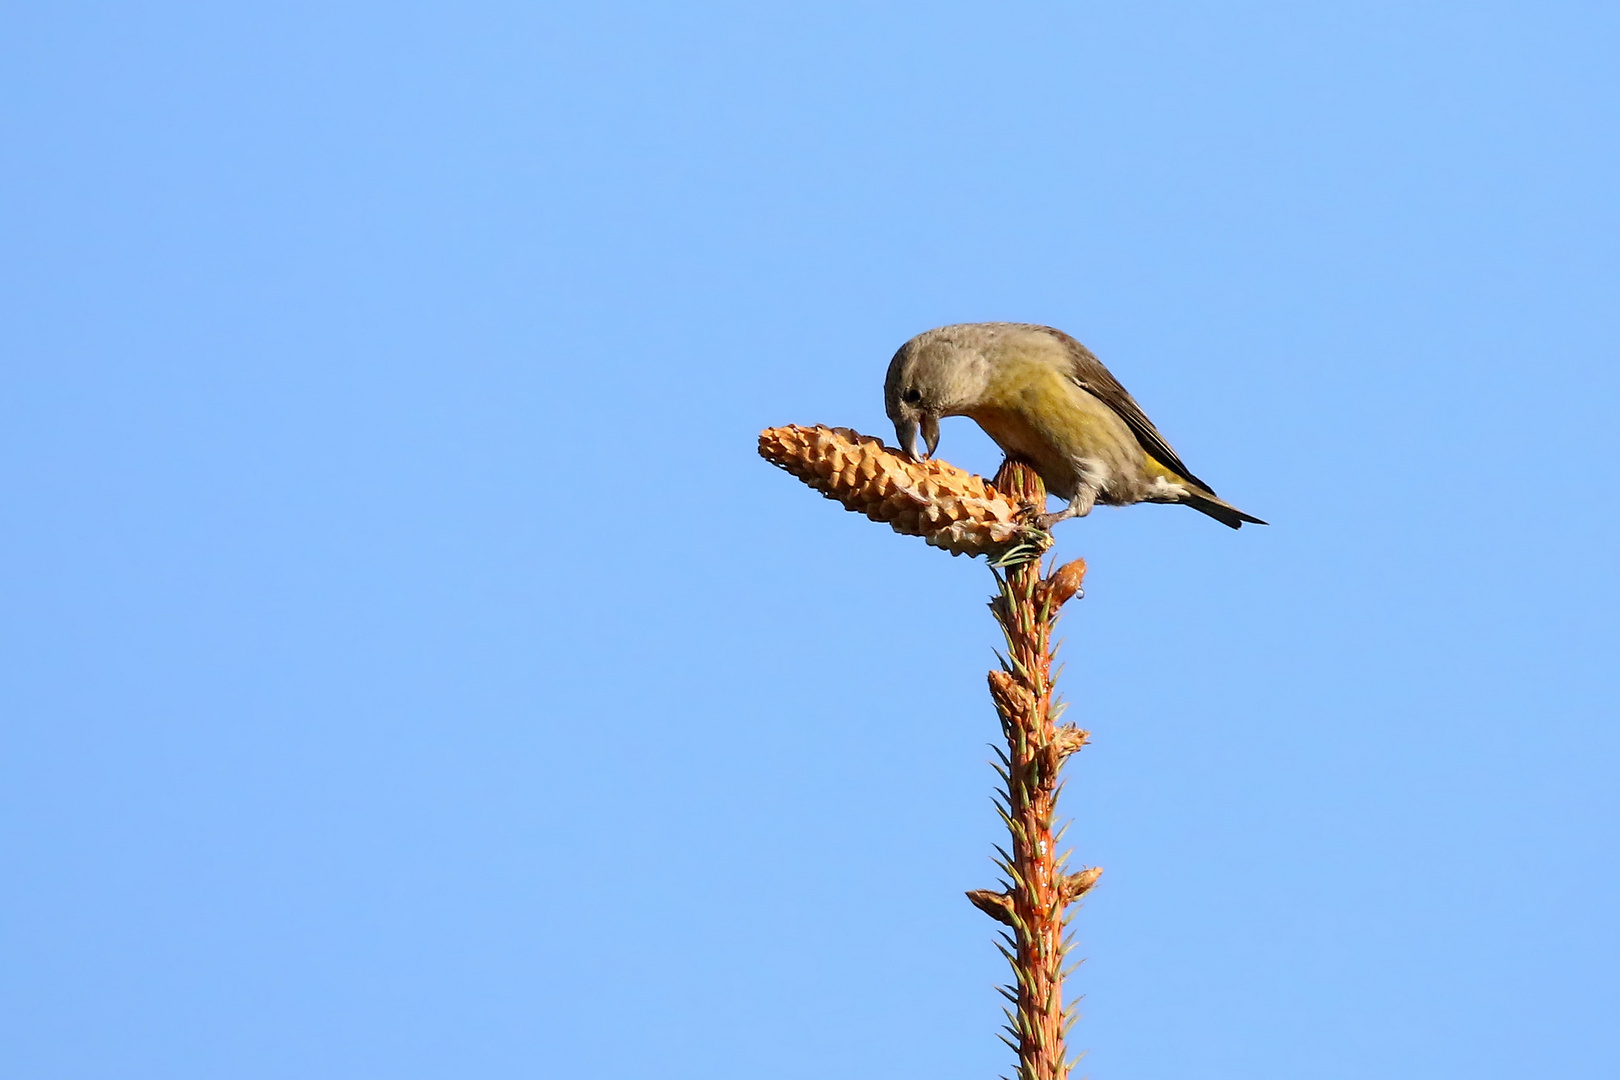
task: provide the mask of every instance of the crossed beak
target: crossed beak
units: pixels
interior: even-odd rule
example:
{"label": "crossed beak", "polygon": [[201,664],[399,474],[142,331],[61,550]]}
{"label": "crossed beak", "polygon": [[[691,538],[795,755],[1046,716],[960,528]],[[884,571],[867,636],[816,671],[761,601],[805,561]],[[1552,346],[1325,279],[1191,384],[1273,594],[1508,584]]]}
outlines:
{"label": "crossed beak", "polygon": [[927,451],[919,457],[916,444],[919,427],[918,421],[909,417],[895,420],[897,438],[901,448],[910,459],[917,460],[933,456],[940,440],[939,419],[937,415],[925,413],[921,417],[921,433]]}

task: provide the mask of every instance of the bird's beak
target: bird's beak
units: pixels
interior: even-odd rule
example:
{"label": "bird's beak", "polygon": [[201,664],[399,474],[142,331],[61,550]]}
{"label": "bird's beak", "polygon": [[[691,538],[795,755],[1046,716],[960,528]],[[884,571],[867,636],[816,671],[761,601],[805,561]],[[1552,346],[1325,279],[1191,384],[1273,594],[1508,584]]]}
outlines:
{"label": "bird's beak", "polygon": [[919,459],[916,446],[918,427],[917,420],[907,417],[894,420],[897,439],[900,448],[907,457],[914,461]]}
{"label": "bird's beak", "polygon": [[936,451],[940,438],[939,419],[937,415],[931,413],[923,415],[921,429],[927,452],[927,456],[931,458]]}

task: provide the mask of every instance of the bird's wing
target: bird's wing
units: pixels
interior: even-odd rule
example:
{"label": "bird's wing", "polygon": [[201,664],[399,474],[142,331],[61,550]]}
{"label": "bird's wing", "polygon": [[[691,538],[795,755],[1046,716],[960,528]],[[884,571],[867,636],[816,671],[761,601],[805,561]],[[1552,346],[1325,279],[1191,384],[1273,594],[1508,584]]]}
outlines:
{"label": "bird's wing", "polygon": [[1071,359],[1071,377],[1080,387],[1100,400],[1124,421],[1144,450],[1163,465],[1213,495],[1213,489],[1191,473],[1135,401],[1094,354],[1072,337],[1054,329],[1047,328],[1065,347]]}

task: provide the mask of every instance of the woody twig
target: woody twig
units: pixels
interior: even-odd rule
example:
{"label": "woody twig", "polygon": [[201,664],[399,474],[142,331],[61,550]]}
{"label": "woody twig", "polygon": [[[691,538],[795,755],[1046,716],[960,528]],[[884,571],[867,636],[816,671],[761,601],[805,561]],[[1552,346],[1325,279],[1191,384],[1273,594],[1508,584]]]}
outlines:
{"label": "woody twig", "polygon": [[[997,572],[998,594],[989,605],[1005,636],[1006,650],[1000,669],[989,672],[988,681],[1007,746],[997,768],[1004,784],[996,804],[1010,835],[1010,849],[997,849],[1003,879],[1001,891],[977,890],[967,893],[973,904],[1005,925],[1001,949],[1014,971],[1014,982],[1001,990],[1010,1002],[1005,1040],[1018,1055],[1018,1080],[1063,1080],[1071,1071],[1065,1049],[1065,1037],[1076,1016],[1072,1006],[1065,1008],[1063,987],[1070,944],[1065,935],[1067,908],[1097,882],[1100,867],[1068,873],[1055,820],[1062,765],[1087,742],[1088,733],[1070,724],[1058,725],[1064,708],[1054,697],[1052,632],[1063,605],[1080,594],[1086,564],[1076,559],[1042,578],[1039,561],[1031,560]],[[997,474],[995,487],[1033,505],[1044,505],[1044,486],[1029,466],[1009,460]]]}

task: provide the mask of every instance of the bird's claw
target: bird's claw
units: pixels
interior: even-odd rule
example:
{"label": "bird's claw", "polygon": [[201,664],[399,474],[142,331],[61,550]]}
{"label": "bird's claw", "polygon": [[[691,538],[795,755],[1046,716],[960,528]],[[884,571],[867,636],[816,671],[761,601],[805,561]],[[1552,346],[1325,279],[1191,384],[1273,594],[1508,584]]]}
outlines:
{"label": "bird's claw", "polygon": [[1083,491],[1059,512],[1041,514],[1036,520],[1037,527],[1048,532],[1054,524],[1073,518],[1087,516],[1095,504],[1095,492]]}

